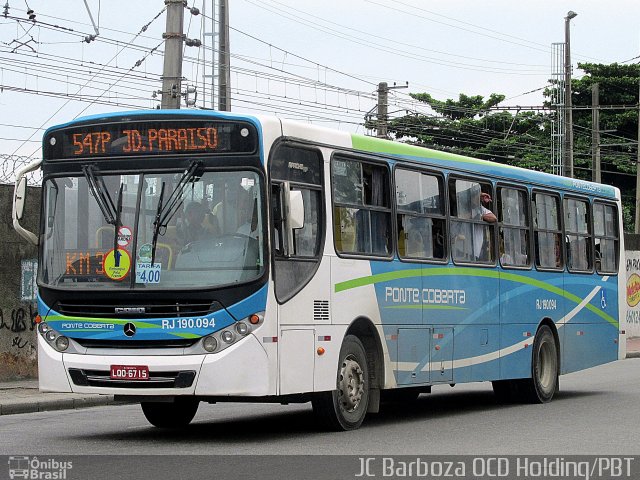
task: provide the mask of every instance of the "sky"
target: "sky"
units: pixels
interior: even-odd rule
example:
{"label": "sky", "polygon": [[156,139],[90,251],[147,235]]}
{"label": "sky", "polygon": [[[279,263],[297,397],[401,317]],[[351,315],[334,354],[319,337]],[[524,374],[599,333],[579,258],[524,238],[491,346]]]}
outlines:
{"label": "sky", "polygon": [[[431,113],[427,107],[411,99],[408,94],[426,92],[441,100],[465,95],[505,94],[503,105],[541,105],[542,91],[551,76],[552,43],[564,41],[564,18],[571,9],[579,14],[571,22],[571,48],[574,77],[581,77],[577,62],[627,63],[640,61],[640,4],[635,0],[373,0],[230,0],[232,111],[275,115],[354,132],[367,133],[362,125],[365,114],[374,108],[378,82],[409,86],[392,92],[389,110],[393,116],[411,112]],[[38,158],[44,129],[88,114],[157,107],[161,82],[164,22],[164,0],[86,0],[99,33],[87,44],[85,37],[96,33],[84,0],[1,0],[0,13],[0,154]],[[212,108],[211,76],[216,45],[212,45],[212,1],[188,0],[188,7],[198,7],[200,16],[185,10],[185,31],[188,38],[205,40],[205,47],[185,47],[183,89],[188,85],[198,94],[193,108]],[[28,8],[36,14],[35,22],[26,21]],[[7,18],[2,15],[4,1],[10,6]],[[0,178],[9,167],[5,163],[0,170]]]}

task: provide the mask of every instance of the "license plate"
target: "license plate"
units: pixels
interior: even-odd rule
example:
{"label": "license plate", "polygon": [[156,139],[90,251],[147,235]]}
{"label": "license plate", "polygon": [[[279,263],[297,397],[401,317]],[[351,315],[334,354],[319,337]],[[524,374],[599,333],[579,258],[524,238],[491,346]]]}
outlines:
{"label": "license plate", "polygon": [[116,380],[149,380],[149,370],[148,366],[115,365],[111,365],[110,370],[110,378]]}

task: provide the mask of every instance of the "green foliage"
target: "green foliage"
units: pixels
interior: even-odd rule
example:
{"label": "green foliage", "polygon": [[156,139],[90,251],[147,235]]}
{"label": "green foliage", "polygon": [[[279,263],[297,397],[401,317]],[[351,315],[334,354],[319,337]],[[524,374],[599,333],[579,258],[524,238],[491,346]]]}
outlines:
{"label": "green foliage", "polygon": [[[480,95],[460,94],[458,99],[437,100],[427,92],[410,95],[415,99],[429,105],[436,115],[411,114],[392,120],[388,130],[399,140],[428,147],[541,171],[551,172],[551,129],[555,112],[550,110],[532,111],[499,111],[498,105],[505,99],[505,95],[493,93],[486,99]],[[580,63],[579,68],[585,73],[581,78],[572,80],[572,91],[574,135],[574,171],[577,178],[592,180],[592,112],[590,108],[592,101],[592,84],[599,83],[600,105],[638,105],[638,82],[640,78],[640,65]],[[600,109],[600,122],[601,140],[602,182],[622,189],[625,230],[632,230],[635,211],[635,183],[638,125],[638,108],[625,109]],[[551,85],[543,92],[549,100],[556,85]],[[626,145],[606,146],[613,143]],[[550,100],[544,103],[550,108]]]}

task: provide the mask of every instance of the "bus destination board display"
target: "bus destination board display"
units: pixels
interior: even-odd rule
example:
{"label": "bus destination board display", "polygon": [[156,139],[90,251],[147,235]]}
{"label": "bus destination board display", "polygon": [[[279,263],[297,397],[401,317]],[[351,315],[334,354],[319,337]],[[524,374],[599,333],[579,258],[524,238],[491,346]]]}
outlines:
{"label": "bus destination board display", "polygon": [[240,122],[228,122],[192,121],[164,121],[97,124],[50,131],[44,140],[45,158],[51,160],[67,160],[77,158],[88,158],[130,156],[154,156],[184,154],[247,153],[252,153],[256,150],[257,136],[255,129],[252,125]]}

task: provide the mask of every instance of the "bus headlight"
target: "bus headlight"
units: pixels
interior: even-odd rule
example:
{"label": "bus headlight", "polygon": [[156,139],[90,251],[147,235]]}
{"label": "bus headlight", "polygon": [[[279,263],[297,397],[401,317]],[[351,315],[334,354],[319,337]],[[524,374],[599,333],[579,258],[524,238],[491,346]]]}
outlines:
{"label": "bus headlight", "polygon": [[203,338],[202,344],[204,349],[208,352],[214,352],[218,346],[218,343],[215,337],[211,336],[208,336]]}
{"label": "bus headlight", "polygon": [[50,329],[49,325],[45,322],[38,324],[38,331],[43,335],[47,333]]}
{"label": "bus headlight", "polygon": [[59,336],[55,341],[55,346],[58,351],[62,352],[68,349],[70,343],[68,338],[64,336]]}
{"label": "bus headlight", "polygon": [[44,336],[45,336],[46,340],[50,342],[56,341],[55,340],[58,334],[53,330],[49,329]]}
{"label": "bus headlight", "polygon": [[261,326],[264,321],[264,311],[261,311],[237,321],[223,330],[211,334],[202,338],[200,343],[195,347],[195,351],[210,353],[219,353],[234,344],[240,341]]}
{"label": "bus headlight", "polygon": [[242,322],[237,322],[235,328],[237,333],[244,336],[245,335],[249,332],[249,327],[246,323]]}

